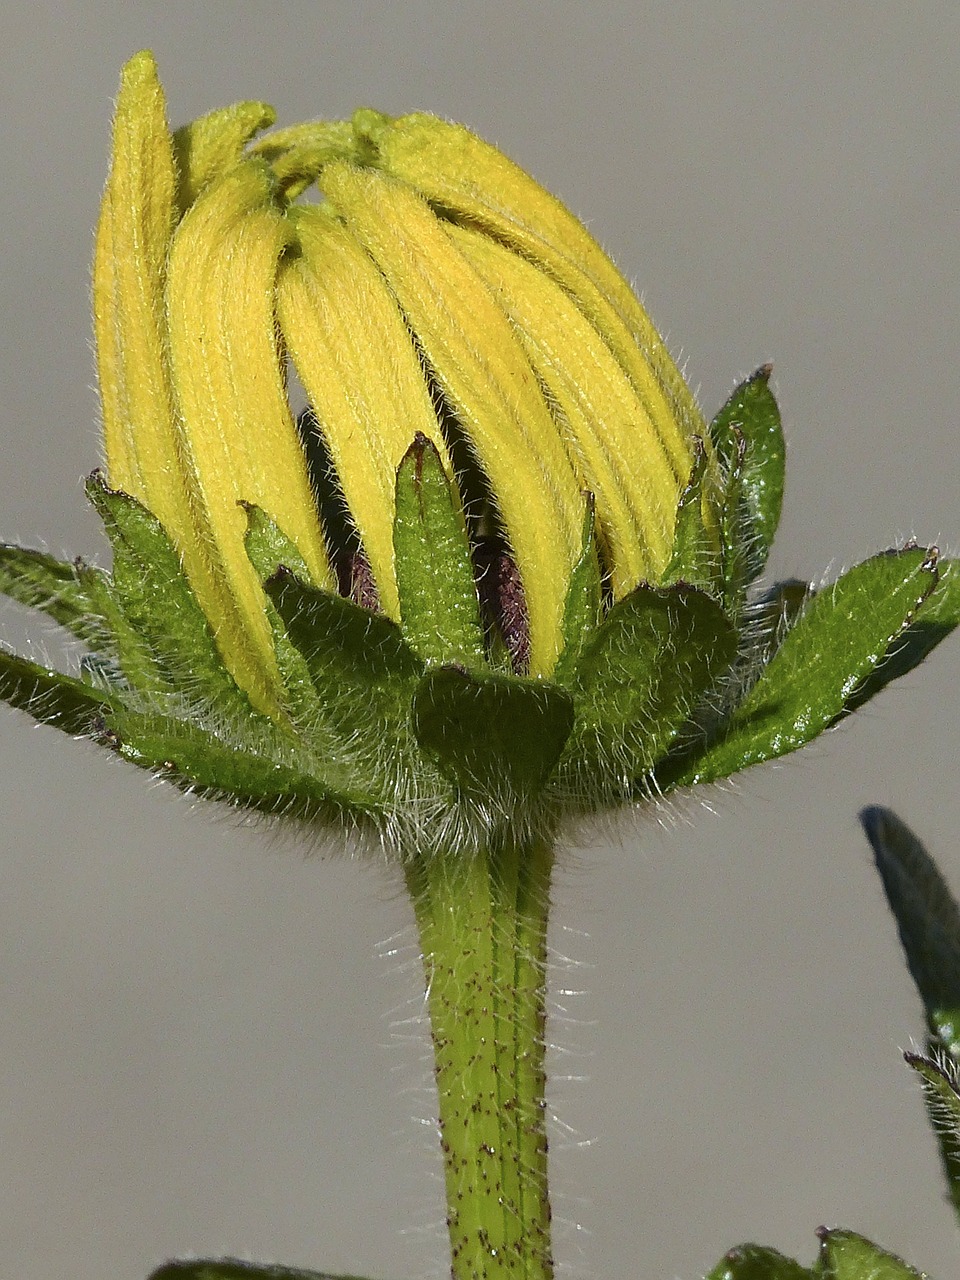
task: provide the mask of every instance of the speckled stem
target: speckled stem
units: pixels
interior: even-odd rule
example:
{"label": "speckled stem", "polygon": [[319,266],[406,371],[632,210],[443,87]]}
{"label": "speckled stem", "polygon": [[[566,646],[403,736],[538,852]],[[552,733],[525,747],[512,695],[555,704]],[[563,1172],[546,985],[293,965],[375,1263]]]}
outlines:
{"label": "speckled stem", "polygon": [[547,845],[503,848],[479,858],[435,857],[413,863],[407,872],[420,932],[435,1054],[441,1140],[444,1155],[453,1280],[548,1280],[552,1277],[544,1097],[544,1017],[546,933],[552,851]]}

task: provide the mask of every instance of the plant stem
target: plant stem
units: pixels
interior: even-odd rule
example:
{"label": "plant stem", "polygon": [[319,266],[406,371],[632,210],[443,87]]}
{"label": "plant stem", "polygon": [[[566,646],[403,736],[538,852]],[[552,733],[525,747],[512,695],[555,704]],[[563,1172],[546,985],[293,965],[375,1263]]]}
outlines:
{"label": "plant stem", "polygon": [[419,926],[435,1056],[441,1140],[445,1165],[453,1280],[552,1280],[545,1116],[544,1021],[546,935],[552,850],[545,842],[521,847],[506,846],[484,855],[461,858],[451,854],[417,860],[408,867],[408,880]]}

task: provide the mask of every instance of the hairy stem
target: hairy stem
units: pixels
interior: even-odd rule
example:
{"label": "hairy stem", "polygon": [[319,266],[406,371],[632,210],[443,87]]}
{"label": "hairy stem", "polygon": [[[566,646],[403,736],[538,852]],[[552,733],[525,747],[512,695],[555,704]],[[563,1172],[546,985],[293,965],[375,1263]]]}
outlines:
{"label": "hairy stem", "polygon": [[453,854],[415,861],[407,871],[421,938],[434,1049],[454,1280],[550,1280],[552,1273],[544,1100],[544,1017],[546,933],[552,851],[546,844],[502,847],[485,855],[457,859]]}

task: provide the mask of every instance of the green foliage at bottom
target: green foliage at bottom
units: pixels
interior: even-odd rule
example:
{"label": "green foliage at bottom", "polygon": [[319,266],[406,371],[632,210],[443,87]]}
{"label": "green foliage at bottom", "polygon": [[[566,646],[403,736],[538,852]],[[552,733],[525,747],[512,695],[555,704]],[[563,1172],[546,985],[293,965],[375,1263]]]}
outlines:
{"label": "green foliage at bottom", "polygon": [[148,1280],[362,1280],[358,1277],[317,1272],[268,1264],[251,1263],[235,1259],[184,1260],[169,1262],[151,1274]]}

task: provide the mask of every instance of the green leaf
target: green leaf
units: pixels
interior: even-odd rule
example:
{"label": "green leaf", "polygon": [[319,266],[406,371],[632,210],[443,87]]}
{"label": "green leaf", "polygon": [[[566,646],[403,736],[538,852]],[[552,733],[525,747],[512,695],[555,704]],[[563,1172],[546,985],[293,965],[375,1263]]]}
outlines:
{"label": "green leaf", "polygon": [[748,1243],[732,1248],[707,1276],[705,1280],[814,1280],[815,1273],[774,1249]]}
{"label": "green leaf", "polygon": [[455,662],[476,668],[485,666],[483,631],[463,514],[454,490],[446,476],[438,451],[426,436],[419,433],[401,462],[397,476],[394,542],[402,631],[409,646],[427,662]]}
{"label": "green leaf", "polygon": [[27,712],[37,720],[74,735],[87,734],[96,720],[113,700],[110,694],[74,678],[32,662],[0,647],[0,700]]}
{"label": "green leaf", "polygon": [[770,662],[709,747],[679,772],[672,785],[686,785],[725,777],[749,766],[787,754],[819,735],[845,713],[865,680],[879,667],[900,635],[913,620],[917,609],[936,586],[935,559],[921,548],[884,553],[856,566],[831,586],[813,595]]}
{"label": "green leaf", "polygon": [[20,604],[42,611],[79,639],[95,648],[102,648],[104,640],[104,624],[99,615],[98,602],[91,590],[94,576],[99,572],[77,561],[72,563],[61,562],[42,552],[9,544],[0,544],[0,591]]}
{"label": "green leaf", "polygon": [[814,1274],[821,1280],[924,1280],[923,1274],[908,1265],[899,1257],[880,1248],[854,1232],[838,1229],[820,1228],[817,1233],[821,1241],[820,1253]]}
{"label": "green leaf", "polygon": [[[768,364],[761,367],[738,387],[711,424],[711,437],[722,463],[731,475],[736,466],[738,432],[743,444],[742,464],[739,468],[737,500],[741,510],[736,538],[744,556],[746,579],[751,582],[764,567],[780,519],[784,484],[785,448],[778,406],[769,385],[772,366]],[[737,519],[731,511],[731,520]]]}
{"label": "green leaf", "polygon": [[938,580],[936,586],[919,607],[915,619],[902,631],[882,662],[867,678],[849,701],[847,709],[851,711],[862,705],[889,683],[914,669],[960,624],[960,566],[957,561],[937,560]]}
{"label": "green leaf", "polygon": [[602,582],[596,534],[595,503],[594,495],[587,493],[581,554],[572,571],[564,608],[563,635],[563,648],[552,678],[556,683],[565,684],[573,674],[584,647],[597,628],[602,618]]}
{"label": "green leaf", "polygon": [[365,794],[356,786],[353,773],[331,756],[298,757],[295,752],[286,751],[279,730],[268,736],[258,726],[246,741],[241,736],[232,741],[205,727],[157,713],[120,709],[105,713],[99,726],[98,741],[116,751],[122,758],[169,781],[180,788],[272,814],[312,818],[358,817],[376,811],[376,797]]}
{"label": "green leaf", "polygon": [[354,1276],[336,1275],[274,1265],[254,1263],[227,1258],[221,1259],[171,1261],[150,1275],[149,1280],[361,1280]]}
{"label": "green leaf", "polygon": [[877,868],[897,924],[909,969],[923,1001],[931,1031],[954,1057],[960,1062],[960,909],[932,858],[910,829],[890,810],[876,806],[862,810],[860,819],[874,852]]}
{"label": "green leaf", "polygon": [[575,800],[605,793],[631,794],[635,783],[643,779],[666,751],[702,694],[727,669],[735,653],[734,630],[716,601],[695,588],[680,584],[665,589],[642,585],[616,604],[589,642],[567,684],[575,699],[576,721],[560,766],[559,780]]}
{"label": "green leaf", "polygon": [[533,796],[543,787],[558,760],[573,724],[573,704],[569,695],[556,686],[544,682],[494,674],[473,674],[451,665],[430,670],[418,686],[413,704],[414,725],[418,742],[464,795],[486,803],[509,805],[511,799]]}
{"label": "green leaf", "polygon": [[949,1196],[956,1215],[960,1218],[960,1063],[946,1052],[938,1039],[932,1039],[928,1045],[928,1056],[905,1052],[904,1059],[920,1076],[928,1118],[937,1140]]}
{"label": "green leaf", "polygon": [[310,732],[316,752],[330,751],[338,762],[355,769],[360,789],[388,801],[408,777],[416,749],[410,721],[410,704],[424,665],[405,642],[398,626],[391,620],[332,593],[305,585],[284,567],[264,585],[286,629],[287,636],[303,658],[317,696],[318,717]]}
{"label": "green leaf", "polygon": [[176,692],[183,700],[202,706],[216,706],[236,720],[259,718],[223,663],[211,629],[189,585],[177,553],[158,521],[139,503],[122,492],[109,489],[100,473],[93,473],[87,487],[89,497],[102,518],[113,548],[112,597],[129,626],[125,636],[118,637],[119,659],[125,675],[133,688],[154,692]]}

